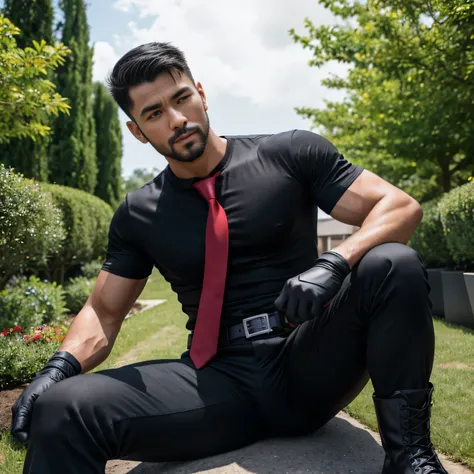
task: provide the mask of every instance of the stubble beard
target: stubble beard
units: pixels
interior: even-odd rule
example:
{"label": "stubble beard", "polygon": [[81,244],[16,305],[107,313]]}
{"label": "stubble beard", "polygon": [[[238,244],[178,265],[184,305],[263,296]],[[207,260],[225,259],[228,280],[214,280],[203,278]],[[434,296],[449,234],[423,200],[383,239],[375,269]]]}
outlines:
{"label": "stubble beard", "polygon": [[[186,164],[194,161],[201,157],[205,150],[210,132],[210,121],[207,112],[205,112],[206,120],[205,131],[199,126],[182,129],[171,138],[169,142],[169,149],[162,146],[155,145],[152,141],[148,140],[155,150],[164,156]],[[196,132],[191,141],[185,144],[183,151],[177,151],[174,147],[174,141],[184,134],[195,131]]]}

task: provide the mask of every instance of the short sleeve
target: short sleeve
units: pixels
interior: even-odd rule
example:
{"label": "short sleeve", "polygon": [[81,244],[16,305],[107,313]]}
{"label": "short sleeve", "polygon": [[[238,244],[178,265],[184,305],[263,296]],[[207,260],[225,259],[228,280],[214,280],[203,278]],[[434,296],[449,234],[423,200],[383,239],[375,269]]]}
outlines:
{"label": "short sleeve", "polygon": [[325,213],[329,214],[342,196],[359,175],[363,172],[364,168],[355,165],[350,162],[341,154],[331,142],[320,135],[309,131],[295,130],[292,135],[291,142],[291,149],[292,157],[297,163],[298,174],[308,184],[313,200]]}
{"label": "short sleeve", "polygon": [[108,243],[106,259],[102,267],[103,270],[125,278],[136,279],[143,279],[149,276],[153,268],[153,261],[142,252],[139,246],[138,242],[134,242],[130,237],[133,232],[133,222],[128,210],[127,199],[126,197],[116,211],[112,219],[109,230]]}

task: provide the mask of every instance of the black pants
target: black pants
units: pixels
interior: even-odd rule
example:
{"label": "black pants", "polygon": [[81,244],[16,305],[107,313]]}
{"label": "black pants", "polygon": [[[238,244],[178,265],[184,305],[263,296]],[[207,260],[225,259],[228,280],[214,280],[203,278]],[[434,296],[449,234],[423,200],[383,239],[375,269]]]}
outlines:
{"label": "black pants", "polygon": [[313,320],[302,324],[289,334],[260,336],[258,340],[251,339],[220,349],[216,358],[203,369],[196,371],[186,350],[178,360],[155,360],[73,377],[54,385],[36,400],[24,473],[35,474],[102,474],[108,459],[122,459],[152,461],[183,461],[216,454],[247,445],[265,437],[308,433],[323,425],[356,397],[371,377],[377,395],[386,396],[398,389],[426,388],[431,373],[434,350],[434,336],[426,273],[416,253],[405,245],[388,243],[370,250],[353,269],[328,309],[331,315],[327,324],[318,330]]}

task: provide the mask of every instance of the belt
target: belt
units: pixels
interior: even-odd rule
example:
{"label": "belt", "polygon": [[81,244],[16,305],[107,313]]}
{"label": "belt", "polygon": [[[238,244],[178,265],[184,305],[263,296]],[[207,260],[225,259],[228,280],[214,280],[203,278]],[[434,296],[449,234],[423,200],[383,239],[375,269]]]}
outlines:
{"label": "belt", "polygon": [[[240,322],[236,324],[221,327],[219,336],[218,345],[221,346],[229,345],[233,341],[237,339],[245,338],[247,339],[272,332],[278,328],[285,329],[290,327],[287,324],[283,323],[279,312],[275,312],[273,313],[265,313],[245,318]],[[187,349],[190,349],[193,336],[193,333],[188,335]]]}

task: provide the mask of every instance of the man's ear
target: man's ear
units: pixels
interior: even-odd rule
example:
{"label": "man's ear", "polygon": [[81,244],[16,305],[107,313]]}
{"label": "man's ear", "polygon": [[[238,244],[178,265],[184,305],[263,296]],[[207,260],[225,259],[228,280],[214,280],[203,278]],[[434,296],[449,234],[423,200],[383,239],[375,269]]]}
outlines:
{"label": "man's ear", "polygon": [[142,133],[140,129],[136,123],[132,121],[127,121],[126,124],[129,130],[136,139],[145,144],[149,142],[148,141]]}
{"label": "man's ear", "polygon": [[196,87],[196,88],[198,92],[201,97],[204,107],[205,111],[209,110],[208,109],[207,101],[205,92],[201,83],[202,82],[197,82]]}

